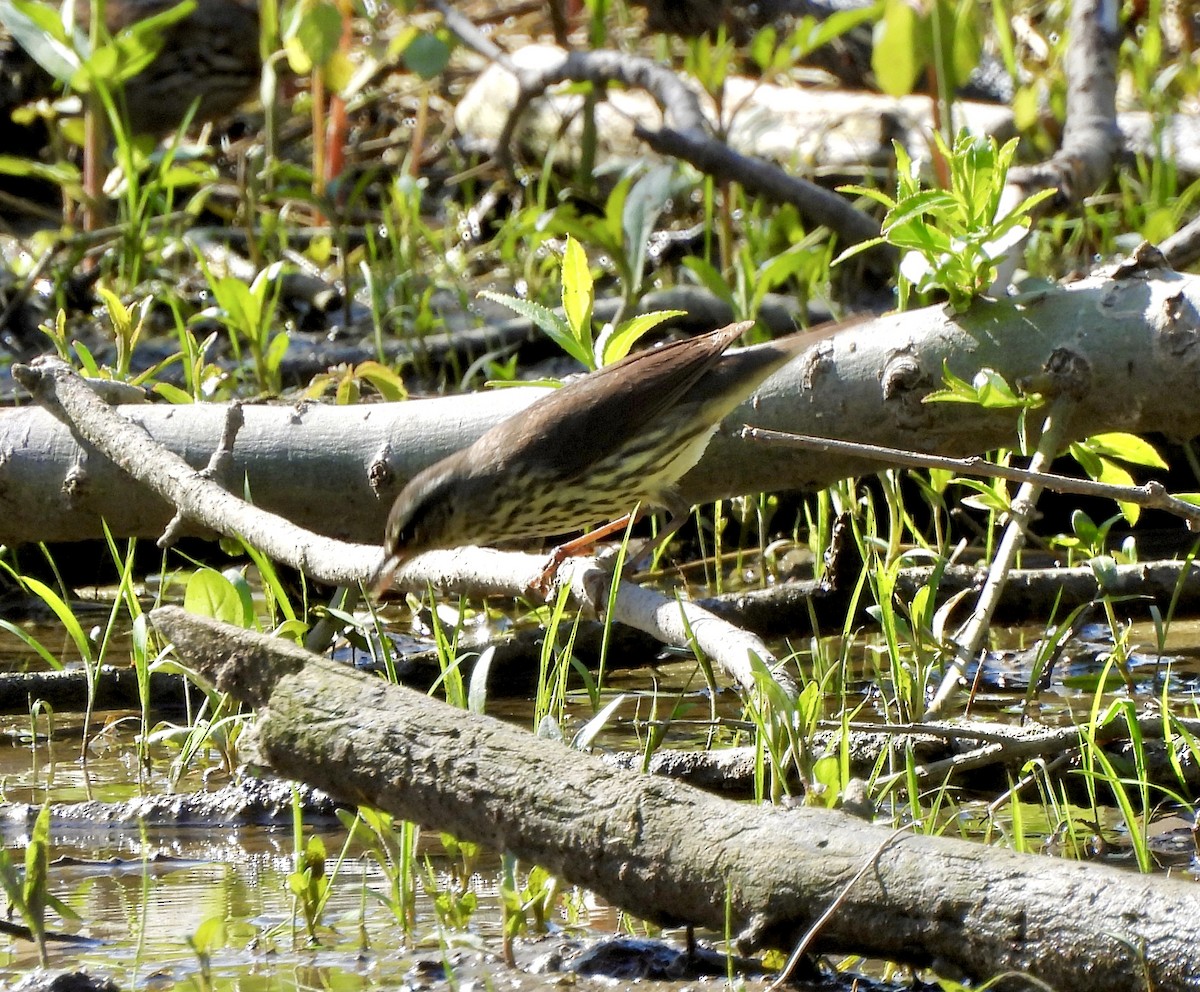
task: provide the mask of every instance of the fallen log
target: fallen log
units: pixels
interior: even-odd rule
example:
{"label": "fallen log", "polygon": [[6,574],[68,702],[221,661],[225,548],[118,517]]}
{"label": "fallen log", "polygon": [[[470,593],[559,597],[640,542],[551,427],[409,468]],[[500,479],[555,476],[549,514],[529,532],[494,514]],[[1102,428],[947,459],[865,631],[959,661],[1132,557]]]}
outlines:
{"label": "fallen log", "polygon": [[[1018,412],[923,401],[941,383],[943,366],[969,381],[982,366],[996,369],[1010,382],[1037,382],[1053,356],[1067,356],[1089,375],[1071,417],[1068,437],[1079,438],[1106,431],[1163,432],[1180,438],[1200,434],[1200,407],[1191,402],[1199,359],[1194,314],[1200,311],[1200,277],[1140,270],[1123,277],[1087,279],[1033,298],[978,303],[960,316],[934,306],[855,325],[782,369],[725,423],[698,465],[680,483],[681,498],[692,504],[749,492],[820,489],[846,477],[880,471],[885,462],[748,442],[733,435],[742,424],[948,455],[968,454],[1016,444]],[[524,388],[398,404],[245,406],[224,477],[233,491],[251,491],[256,505],[325,536],[378,543],[391,502],[409,478],[426,465],[474,441],[484,430],[544,394],[540,389]],[[113,536],[159,537],[174,511],[43,409],[0,411],[0,541],[6,544],[102,538],[104,520]],[[116,411],[195,468],[204,466],[228,430],[229,410],[225,405],[126,404]]]}
{"label": "fallen log", "polygon": [[731,922],[743,949],[790,948],[817,918],[840,899],[810,945],[814,952],[855,953],[924,967],[934,965],[980,980],[1012,970],[1061,988],[1185,990],[1200,982],[1200,962],[1193,953],[1200,921],[1200,893],[1195,886],[1094,865],[1023,855],[949,838],[894,834],[837,811],[746,806],[723,800],[681,784],[620,769],[487,717],[469,714],[312,655],[293,645],[163,607],[151,614],[155,627],[198,672],[258,711],[256,724],[241,740],[248,759],[327,791],[337,800],[377,807],[397,816],[514,854],[661,925],[687,923],[722,930]]}

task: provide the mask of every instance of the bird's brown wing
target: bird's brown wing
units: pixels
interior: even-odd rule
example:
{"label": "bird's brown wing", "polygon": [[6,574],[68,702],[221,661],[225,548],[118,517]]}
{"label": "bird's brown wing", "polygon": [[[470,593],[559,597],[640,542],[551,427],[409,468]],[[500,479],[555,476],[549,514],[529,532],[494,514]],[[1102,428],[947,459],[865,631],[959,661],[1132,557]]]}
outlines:
{"label": "bird's brown wing", "polygon": [[474,446],[476,454],[488,456],[474,460],[478,466],[492,468],[492,452],[508,464],[520,460],[534,460],[539,464],[553,464],[561,478],[570,478],[618,448],[627,439],[648,430],[719,360],[722,355],[753,323],[743,321],[691,339],[685,339],[640,352],[561,387],[485,434]]}

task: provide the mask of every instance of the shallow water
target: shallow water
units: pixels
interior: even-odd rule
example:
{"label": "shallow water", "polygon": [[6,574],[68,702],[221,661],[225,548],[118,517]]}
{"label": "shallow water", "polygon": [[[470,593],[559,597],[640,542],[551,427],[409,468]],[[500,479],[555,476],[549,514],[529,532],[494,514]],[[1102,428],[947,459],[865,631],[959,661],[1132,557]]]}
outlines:
{"label": "shallow water", "polygon": [[[286,823],[275,827],[158,828],[135,831],[54,828],[51,859],[69,856],[94,863],[52,865],[51,890],[82,917],[78,925],[51,918],[50,929],[82,933],[103,943],[84,948],[51,944],[52,967],[107,975],[123,988],[206,988],[235,990],[442,988],[469,987],[558,988],[563,976],[510,970],[501,960],[501,862],[490,854],[471,867],[466,890],[434,834],[424,833],[418,855],[420,883],[405,927],[388,906],[389,878],[356,844],[337,865],[347,831],[334,825],[315,828],[326,849],[325,872],[334,879],[313,945],[288,887],[296,841]],[[6,802],[124,800],[137,795],[215,787],[229,780],[216,751],[205,751],[184,776],[171,783],[177,746],[163,742],[151,747],[147,763],[138,761],[136,744],[141,722],[130,712],[94,713],[86,766],[80,756],[82,717],[73,713],[5,718],[0,724],[0,780]],[[641,750],[651,730],[666,722],[663,746],[689,748],[745,743],[749,739],[736,692],[709,693],[693,661],[667,661],[650,668],[612,672],[595,701],[581,690],[569,694],[558,725],[568,741],[611,701],[622,698],[595,744],[609,750]],[[1176,624],[1168,648],[1178,657],[1168,668],[1153,658],[1132,665],[1139,697],[1158,699],[1165,688],[1184,709],[1195,710],[1200,624]],[[643,926],[581,892],[572,891],[552,914],[552,930],[590,935],[646,931]],[[1034,712],[1047,725],[1065,722],[1094,706],[1095,671],[1067,666],[1040,696]],[[856,667],[843,673],[849,697],[865,703],[857,718],[881,717],[872,643],[855,646]],[[1004,820],[964,799],[952,814],[958,832],[1004,841]],[[0,936],[0,985],[11,984],[37,964],[31,944]],[[990,690],[976,698],[976,717],[1010,719],[1027,710],[1023,694]],[[1024,835],[1056,847],[1056,823],[1027,806]],[[455,926],[438,904],[472,892],[478,904]],[[533,707],[527,701],[505,700],[498,715],[531,728]],[[5,847],[19,860],[29,837],[21,827],[2,830]],[[539,946],[531,933],[518,958],[528,970]],[[1005,641],[1019,648],[1037,634],[1011,630]],[[1154,631],[1150,627],[1134,629],[1132,641],[1154,644]],[[692,983],[641,981],[639,987],[681,988]],[[1104,699],[1122,697],[1125,687],[1114,679]],[[1114,816],[1100,826],[1120,832]],[[28,658],[12,655],[16,668]]]}

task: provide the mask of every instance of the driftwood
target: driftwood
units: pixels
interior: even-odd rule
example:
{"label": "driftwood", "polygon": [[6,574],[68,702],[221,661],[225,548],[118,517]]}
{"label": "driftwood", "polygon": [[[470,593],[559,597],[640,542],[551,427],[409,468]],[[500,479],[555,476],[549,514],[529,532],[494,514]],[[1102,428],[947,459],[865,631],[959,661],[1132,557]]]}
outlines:
{"label": "driftwood", "polygon": [[[970,790],[993,790],[1006,788],[1005,775],[1018,775],[1025,764],[1036,758],[1046,759],[1039,772],[1049,780],[1088,801],[1087,788],[1078,773],[1082,732],[1080,727],[1017,726],[964,720],[902,725],[851,725],[846,728],[850,775],[865,779],[876,772],[881,755],[889,751],[888,768],[896,769],[873,780],[878,787],[909,778],[908,759],[912,760],[911,778],[918,783],[947,784]],[[1103,747],[1115,766],[1163,791],[1194,797],[1200,787],[1200,770],[1182,734],[1196,736],[1200,729],[1197,721],[1148,713],[1136,719],[1137,746],[1131,743],[1132,729],[1124,720],[1115,720],[1095,729],[1094,742]],[[709,751],[660,751],[652,757],[645,770],[728,796],[748,798],[753,795],[757,749],[748,746]],[[832,754],[840,745],[842,727],[822,724],[824,728],[813,735],[812,748],[814,754]],[[603,759],[617,767],[642,769],[645,756],[640,752],[613,752]],[[1095,793],[1107,803],[1110,790],[1101,783]],[[797,777],[788,784],[798,792],[805,786]]]}
{"label": "driftwood", "polygon": [[[981,366],[993,367],[1012,381],[1036,382],[1052,356],[1076,358],[1089,376],[1070,417],[1069,435],[1076,438],[1108,430],[1159,431],[1181,438],[1200,434],[1200,407],[1187,402],[1196,380],[1200,278],[1156,270],[1138,270],[1114,279],[1090,279],[1031,298],[980,303],[957,318],[937,306],[861,324],[821,344],[776,375],[734,415],[681,486],[684,499],[696,503],[750,492],[821,488],[838,479],[880,470],[878,461],[777,448],[730,437],[740,423],[951,455],[969,454],[1015,444],[1015,413],[922,402],[941,382],[943,361],[957,375],[970,379]],[[391,501],[407,479],[427,464],[469,443],[498,419],[538,397],[540,390],[520,389],[401,404],[244,408],[226,479],[239,492],[244,481],[256,504],[302,526],[341,540],[378,542]],[[117,536],[158,537],[173,514],[170,505],[155,499],[44,411],[25,408],[0,414],[0,542],[77,540],[102,536],[101,518]],[[140,404],[119,411],[195,468],[205,465],[225,430],[228,408],[201,404],[191,407]]]}
{"label": "driftwood", "polygon": [[[235,830],[240,827],[259,826],[284,827],[292,824],[297,801],[303,810],[306,824],[336,824],[336,805],[328,796],[306,787],[295,790],[291,784],[274,780],[244,779],[207,792],[179,793],[152,793],[117,802],[95,800],[51,803],[51,830],[67,837],[78,848],[82,838],[94,840],[99,835],[109,839],[114,831],[136,832],[143,828],[205,827],[211,830]],[[32,830],[42,807],[41,803],[0,803],[0,835],[6,843],[16,843],[18,838]],[[129,864],[139,866],[140,859]]]}
{"label": "driftwood", "polygon": [[[509,56],[509,65],[490,64],[469,87],[455,106],[455,126],[469,144],[503,153],[506,139],[515,139],[539,162],[553,146],[560,161],[580,154],[583,97],[576,91],[542,93],[548,84],[583,76],[616,80],[624,85],[610,87],[595,111],[599,159],[644,159],[648,152],[635,133],[640,126],[651,132],[663,125],[677,132],[704,130],[723,116],[696,83],[659,65],[656,72],[640,65],[622,72],[617,58],[628,61],[628,54],[596,50],[571,54],[550,45],[524,45]],[[896,98],[859,91],[852,92],[783,85],[730,75],[723,92],[725,144],[736,153],[812,173],[860,173],[864,166],[880,166],[893,161],[892,139],[900,140],[918,161],[928,158],[928,134],[936,128],[931,100],[922,94]],[[966,100],[956,103],[956,122],[976,133],[1006,137],[1015,131],[1010,107]],[[523,87],[537,100],[516,121],[513,114]],[[570,55],[584,54],[593,61],[569,72],[566,63]]]}
{"label": "driftwood", "polygon": [[[932,99],[924,94],[895,97],[865,91],[778,84],[733,75],[725,83],[723,105],[737,111],[727,115],[722,130],[729,151],[775,164],[804,175],[858,175],[864,167],[893,165],[892,140],[898,140],[918,163],[929,165],[929,134],[937,129]],[[1115,113],[1113,59],[1094,5],[1072,4],[1073,42],[1067,50],[1069,104],[1062,150],[1047,162],[1013,169],[1012,178],[1027,190],[1054,185],[1063,187],[1063,203],[1072,202],[1110,174],[1117,143],[1129,153],[1168,161],[1188,177],[1200,172],[1197,138],[1200,122],[1195,114],[1152,114],[1134,109]],[[502,145],[521,86],[519,77],[544,77],[565,61],[566,52],[552,46],[532,44],[513,51],[507,62],[489,65],[467,89],[455,108],[455,124],[467,143],[490,151]],[[666,143],[656,147],[664,102],[631,85],[610,88],[595,111],[600,161],[647,158],[646,143],[666,161],[678,156]],[[584,96],[573,90],[542,93],[521,118],[516,135],[531,160],[542,161],[551,147],[559,161],[572,161],[581,146]],[[1016,132],[1011,108],[1007,105],[966,100],[954,101],[954,126],[1004,141]],[[706,119],[719,116],[706,97],[696,96]],[[688,87],[700,88],[685,76],[678,80]]]}
{"label": "driftwood", "polygon": [[[696,600],[697,607],[763,638],[835,633],[843,629],[850,604],[857,605],[855,627],[875,624],[866,604],[849,589],[828,589],[814,581],[786,581],[764,588]],[[1156,605],[1162,614],[1177,594],[1176,613],[1184,616],[1200,612],[1200,565],[1173,561],[1118,566],[1103,575],[1103,593],[1122,599],[1122,617],[1148,616],[1149,607]],[[998,620],[1028,621],[1032,617],[1062,616],[1097,596],[1097,574],[1089,568],[1016,570],[1009,574]],[[459,640],[461,672],[469,680],[482,652],[489,651],[488,696],[493,699],[528,694],[536,687],[537,668],[548,632],[538,627],[476,641],[466,638]],[[60,711],[85,708],[92,679],[86,671],[74,668],[56,672],[11,673],[0,678],[0,713],[27,713],[30,700],[44,700]],[[649,632],[621,625],[606,633],[605,622],[581,619],[572,646],[574,656],[587,668],[597,667],[606,635],[609,639],[608,671],[648,664],[662,653],[662,639]],[[139,705],[139,686],[132,670],[103,665],[94,678],[95,704],[100,709]],[[394,660],[401,683],[424,690],[441,678],[442,666],[434,646]],[[154,708],[172,708],[184,705],[184,683],[181,677],[159,672],[152,675],[151,700]],[[944,571],[938,588],[941,597],[977,587],[981,573],[976,569],[954,565]],[[705,787],[747,793],[750,773],[700,770]],[[933,569],[922,567],[898,571],[896,592],[900,601],[910,601],[921,586],[929,583]],[[869,774],[878,752],[869,750],[854,774]],[[689,769],[712,759],[690,755],[684,759]],[[530,569],[545,559],[530,556]]]}
{"label": "driftwood", "polygon": [[[14,374],[46,408],[69,425],[81,443],[93,449],[178,510],[167,535],[183,529],[185,521],[197,522],[227,536],[243,538],[274,560],[285,563],[325,583],[350,586],[372,580],[383,558],[378,546],[350,545],[313,533],[232,495],[211,477],[227,477],[232,440],[240,426],[240,406],[231,408],[221,443],[204,472],[194,472],[182,458],[156,444],[144,430],[113,412],[76,373],[58,359],[43,359],[29,366],[18,366]],[[557,569],[554,582],[568,587],[572,597],[596,614],[606,609],[612,620],[650,632],[667,643],[684,647],[696,646],[746,691],[757,687],[752,658],[772,668],[775,660],[761,639],[689,603],[622,580],[611,597],[612,570],[589,558],[572,558]],[[546,565],[546,558],[474,548],[422,554],[396,571],[394,580],[422,590],[430,586],[447,591],[466,591],[463,582],[474,591],[521,596],[534,586]],[[773,677],[792,696],[797,689],[789,673],[776,670]]]}
{"label": "driftwood", "polygon": [[[660,154],[688,162],[707,174],[723,180],[740,182],[751,195],[773,202],[793,205],[806,222],[823,225],[848,244],[856,244],[878,236],[878,223],[841,196],[791,174],[760,157],[742,155],[723,140],[713,138],[715,115],[706,114],[696,94],[669,69],[652,60],[613,50],[567,51],[553,54],[541,66],[519,69],[520,89],[496,143],[495,156],[500,163],[509,164],[509,145],[527,107],[550,87],[566,82],[588,82],[605,93],[612,83],[628,89],[643,89],[653,97],[662,115],[661,125],[632,117],[634,134]],[[898,262],[896,248],[881,242],[867,250],[882,276]],[[780,117],[772,115],[772,127],[777,129]]]}
{"label": "driftwood", "polygon": [[[1010,411],[973,411],[968,421],[961,406],[919,402],[935,384],[939,357],[965,364],[961,376],[983,363],[1040,386],[1042,363],[1073,368],[1075,393],[1069,415],[1071,437],[1108,429],[1165,429],[1178,434],[1200,432],[1196,410],[1181,409],[1176,397],[1190,394],[1199,281],[1159,270],[1130,266],[1111,280],[1095,280],[1030,300],[980,304],[954,321],[936,308],[851,327],[820,342],[773,380],[736,416],[767,426],[871,434],[871,440],[896,446],[954,451],[966,446],[992,447],[1010,440],[1016,416]],[[45,508],[49,495],[19,481],[17,464],[28,456],[44,487],[57,480],[56,500],[98,529],[102,515],[120,535],[131,507],[149,504],[129,489],[117,505],[106,501],[96,476],[118,471],[100,451],[182,511],[174,531],[193,521],[245,537],[272,557],[295,565],[321,581],[352,583],[369,576],[379,559],[378,547],[366,544],[350,547],[298,529],[290,520],[266,517],[197,473],[188,461],[164,452],[145,435],[152,422],[163,433],[182,421],[208,417],[210,451],[179,443],[195,463],[200,453],[213,462],[210,471],[236,492],[244,475],[258,506],[271,503],[269,476],[251,472],[246,457],[255,458],[269,439],[237,421],[242,409],[135,406],[115,414],[82,388],[78,413],[68,413],[53,394],[78,380],[50,364],[38,370],[14,370],[79,436],[58,447],[66,468],[38,457],[45,444],[29,432],[32,414],[24,410],[21,437],[10,437],[0,468],[0,493],[8,526],[29,505]],[[344,528],[354,499],[352,479],[334,470],[330,458],[349,457],[376,513],[382,514],[399,482],[389,414],[383,407],[254,409],[255,416],[286,432],[291,442],[277,468],[288,480],[297,517],[315,512]],[[814,456],[811,452],[768,448],[717,438],[705,460],[684,482],[685,497],[694,500],[746,490],[812,485],[879,466],[851,456]],[[681,622],[682,605],[624,588],[612,617],[648,630],[669,643],[687,644],[690,626],[712,658],[745,689],[754,683],[746,662],[751,652],[770,662],[762,643],[709,619]],[[400,576],[414,587],[520,595],[541,568],[535,556],[452,553],[419,557]],[[452,436],[449,451],[495,418],[468,418],[497,397],[398,405],[438,437]],[[570,580],[582,602],[602,604],[605,576],[583,565]],[[1090,309],[1106,318],[1102,334],[1087,323],[1063,343],[1062,325]],[[328,428],[348,413],[355,428],[334,440]],[[306,435],[312,462],[299,454]],[[464,584],[463,565],[474,569]]]}
{"label": "driftwood", "polygon": [[1122,141],[1116,113],[1117,55],[1122,38],[1116,8],[1100,0],[1075,0],[1071,5],[1069,28],[1071,40],[1065,52],[1065,70],[1068,80],[1066,118],[1061,147],[1051,159],[1037,165],[1014,169],[1008,180],[1025,192],[1050,187],[1057,191],[1060,204],[1077,203],[1104,183],[1111,175]]}
{"label": "driftwood", "polygon": [[[80,667],[55,671],[13,672],[0,675],[0,714],[28,714],[34,701],[46,704],[55,712],[85,712],[90,702],[95,710],[138,708],[142,705],[141,692],[136,671],[128,666],[103,665],[91,672]],[[187,704],[189,685],[181,675],[159,671],[150,674],[147,695],[156,711],[164,709],[183,709]]]}
{"label": "driftwood", "polygon": [[[889,768],[904,768],[909,758],[916,763],[912,772],[918,782],[945,783],[952,775],[954,786],[979,791],[1002,787],[1005,771],[1014,772],[1032,758],[1061,759],[1044,774],[1071,789],[1082,785],[1077,775],[1080,729],[982,724],[973,720],[897,726],[853,725],[846,728],[851,776],[866,779],[877,772],[881,755],[890,751]],[[1200,791],[1200,769],[1187,746],[1166,737],[1181,729],[1193,737],[1200,736],[1200,726],[1193,720],[1150,713],[1137,720],[1140,756],[1133,755],[1129,728],[1123,721],[1112,721],[1095,731],[1095,743],[1103,745],[1118,768],[1140,768],[1139,775],[1156,788],[1194,798]],[[103,666],[92,675],[80,668],[54,672],[11,673],[0,676],[0,714],[28,714],[32,701],[49,704],[55,712],[84,711],[91,694],[95,710],[137,707],[141,702],[136,676],[129,668]],[[752,746],[709,751],[659,750],[645,770],[734,798],[750,798],[754,793],[757,754]],[[534,691],[540,632],[530,632],[509,658],[497,650],[488,667],[487,698],[491,700]],[[182,708],[195,687],[180,675],[158,671],[151,676],[148,698],[155,712]],[[644,661],[656,652],[657,642],[635,631],[617,628],[616,645],[609,659],[609,670]],[[442,671],[435,658],[405,659],[395,662],[400,680],[410,687],[425,692]],[[831,753],[841,745],[842,727],[838,724],[816,732],[811,743],[814,754]],[[644,756],[640,751],[608,753],[603,760],[623,768],[641,768]],[[464,679],[472,679],[479,656],[469,652],[459,660]],[[621,642],[635,642],[642,651],[625,658]],[[788,784],[798,795],[807,785],[795,774]]]}
{"label": "driftwood", "polygon": [[243,742],[250,759],[325,790],[337,800],[370,805],[536,863],[653,922],[701,924],[721,931],[731,921],[744,948],[789,947],[836,898],[843,900],[812,941],[813,951],[858,953],[926,966],[935,962],[979,979],[1013,969],[1061,988],[1184,990],[1200,982],[1200,964],[1193,953],[1200,902],[1195,886],[1083,864],[1015,854],[951,839],[890,833],[838,812],[740,806],[681,785],[615,768],[487,717],[474,716],[311,655],[287,643],[162,608],[151,614],[156,628],[195,669],[258,710],[258,720]]}

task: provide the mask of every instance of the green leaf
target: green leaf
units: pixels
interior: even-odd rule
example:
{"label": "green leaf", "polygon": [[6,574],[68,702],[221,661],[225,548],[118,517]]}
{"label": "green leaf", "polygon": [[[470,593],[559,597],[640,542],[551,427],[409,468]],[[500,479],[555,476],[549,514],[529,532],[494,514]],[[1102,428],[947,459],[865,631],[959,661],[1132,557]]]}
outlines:
{"label": "green leaf", "polygon": [[[38,32],[65,43],[71,40],[63,15],[54,5],[36,0],[0,0],[0,22],[14,34],[17,28],[27,26]],[[74,21],[73,11],[66,11],[67,15]],[[17,40],[25,46],[18,36]]]}
{"label": "green leaf", "polygon": [[1042,111],[1042,103],[1037,85],[1027,85],[1018,87],[1012,102],[1013,125],[1019,132],[1024,133],[1037,124]]}
{"label": "green leaf", "polygon": [[749,312],[752,316],[757,314],[767,294],[779,288],[805,270],[812,263],[812,248],[803,242],[791,246],[778,254],[768,259],[758,267],[755,273],[751,305]]}
{"label": "green leaf", "polygon": [[296,618],[285,620],[275,626],[271,632],[272,636],[290,639],[298,645],[303,645],[305,637],[311,628],[303,620]]}
{"label": "green leaf", "polygon": [[683,266],[695,276],[698,282],[714,295],[732,308],[734,307],[734,296],[728,283],[717,268],[705,259],[695,256],[689,256],[683,260]]}
{"label": "green leaf", "polygon": [[290,343],[289,336],[285,333],[278,333],[270,340],[265,357],[267,368],[272,371],[276,371],[279,367],[287,353]]}
{"label": "green leaf", "polygon": [[1111,556],[1105,555],[1099,555],[1089,559],[1087,565],[1092,571],[1102,589],[1115,587],[1118,579],[1117,564]]}
{"label": "green leaf", "polygon": [[43,600],[66,630],[73,642],[83,661],[90,664],[93,659],[91,643],[74,614],[68,606],[57,594],[41,581],[29,576],[24,576],[20,580],[29,590]]}
{"label": "green leaf", "polygon": [[1010,501],[1007,491],[1003,489],[1003,483],[990,483],[969,478],[959,477],[954,479],[955,484],[975,491],[976,495],[963,498],[962,502],[967,505],[990,512],[1001,513],[1007,513],[1010,507]]}
{"label": "green leaf", "polygon": [[[944,44],[949,48],[949,58],[945,61],[950,77],[942,82],[948,91],[957,90],[966,82],[979,62],[982,49],[983,32],[982,15],[975,0],[956,0],[952,3],[944,1],[939,5],[942,19]],[[949,24],[948,37],[946,30],[947,20]]]}
{"label": "green leaf", "polygon": [[1091,436],[1085,442],[1089,448],[1099,454],[1133,464],[1162,469],[1170,468],[1167,463],[1150,443],[1135,435],[1123,432],[1110,432]]}
{"label": "green leaf", "polygon": [[410,23],[397,24],[393,30],[389,32],[389,36],[386,49],[383,56],[384,61],[392,62],[398,59],[421,32],[419,28]]}
{"label": "green leaf", "polygon": [[99,366],[88,347],[82,341],[73,341],[72,347],[78,359],[79,364],[83,370],[87,378],[97,379],[102,378]]}
{"label": "green leaf", "polygon": [[880,244],[885,243],[885,239],[881,237],[875,237],[851,246],[842,252],[832,261],[831,266],[835,266],[847,260],[852,257]]}
{"label": "green leaf", "polygon": [[942,376],[943,382],[946,388],[929,393],[924,398],[923,402],[950,402],[973,403],[977,402],[975,390],[971,384],[951,372],[947,361],[943,359]]}
{"label": "green leaf", "polygon": [[0,0],[0,21],[20,46],[53,78],[65,85],[82,62],[78,52],[79,42],[87,43],[80,35],[78,43],[69,37],[60,16],[50,5],[29,0]]}
{"label": "green leaf", "polygon": [[1129,471],[1107,458],[1101,457],[1100,462],[1100,470],[1095,480],[1105,484],[1123,487],[1133,488],[1137,485]]}
{"label": "green leaf", "polygon": [[1069,451],[1087,475],[1093,479],[1097,478],[1101,470],[1101,461],[1100,456],[1083,443],[1071,443],[1069,447]]}
{"label": "green leaf", "polygon": [[193,402],[193,397],[186,391],[172,384],[164,382],[157,382],[152,387],[152,391],[172,404],[188,404]]}
{"label": "green leaf", "polygon": [[14,862],[12,856],[8,850],[0,849],[0,884],[9,902],[14,908],[21,909],[23,904],[21,873]]}
{"label": "green leaf", "polygon": [[975,376],[971,385],[976,395],[976,402],[985,409],[1013,409],[1027,408],[1033,404],[1035,397],[1017,395],[1001,374],[990,368],[983,368]]}
{"label": "green leaf", "polygon": [[881,89],[890,96],[899,97],[910,93],[925,62],[921,52],[919,37],[920,21],[915,9],[905,0],[888,0],[883,19],[876,25],[875,38],[872,54],[872,68]]}
{"label": "green leaf", "polygon": [[614,265],[621,269],[626,263],[626,245],[623,227],[625,202],[633,182],[633,175],[627,175],[618,181],[605,201],[604,213],[602,222],[595,218],[580,218],[587,224],[589,219],[593,237],[598,240],[599,246],[610,253]]}
{"label": "green leaf", "polygon": [[227,935],[225,923],[223,916],[212,916],[202,922],[188,940],[191,945],[196,951],[208,955],[226,945]]}
{"label": "green leaf", "polygon": [[818,759],[813,763],[812,774],[813,780],[826,788],[819,794],[819,800],[822,805],[831,808],[836,803],[845,784],[842,780],[841,770],[839,758],[835,755],[827,755]]}
{"label": "green leaf", "polygon": [[25,909],[25,920],[39,942],[44,932],[44,920],[48,890],[50,804],[48,800],[42,805],[26,848],[25,873],[22,889],[22,897]]}
{"label": "green leaf", "polygon": [[0,154],[0,174],[22,177],[30,177],[42,179],[60,185],[80,182],[80,172],[78,168],[68,163],[46,163]]}
{"label": "green leaf", "polygon": [[633,299],[640,291],[650,239],[660,216],[673,194],[677,184],[675,165],[665,164],[652,169],[640,178],[631,188],[625,201],[622,216],[622,226],[624,234],[631,284],[625,287],[625,299]]}
{"label": "green leaf", "polygon": [[[594,295],[594,287],[586,252],[575,238],[568,235],[561,266],[562,303],[568,327],[581,349],[585,349],[590,356],[592,349],[592,331],[591,324]],[[595,362],[589,362],[587,367],[593,367]]]}
{"label": "green leaf", "polygon": [[298,4],[285,32],[285,48],[291,68],[298,74],[305,75],[312,72],[314,68],[324,67],[337,50],[342,33],[342,20],[340,12],[334,4],[329,2],[321,2],[310,6]]}
{"label": "green leaf", "polygon": [[46,906],[62,919],[67,921],[78,922],[82,920],[81,915],[68,905],[48,891],[45,895]]}
{"label": "green leaf", "polygon": [[[919,223],[927,212],[937,218],[950,214],[957,208],[957,201],[951,192],[939,189],[929,189],[904,198],[893,210],[889,212],[881,229],[886,235],[911,226],[918,230],[927,226]],[[948,244],[949,238],[940,232],[929,231],[928,235],[916,237],[917,243],[937,243],[943,245]]]}
{"label": "green leaf", "polygon": [[453,49],[446,39],[439,33],[421,33],[414,38],[404,50],[403,59],[404,65],[425,80],[431,79],[443,72],[449,62]]}
{"label": "green leaf", "polygon": [[529,320],[549,337],[561,348],[589,369],[594,368],[594,359],[589,348],[584,350],[575,339],[566,320],[550,309],[538,303],[491,291],[481,291],[479,295],[505,306]]}
{"label": "green leaf", "polygon": [[837,191],[849,195],[861,196],[873,200],[890,209],[895,207],[896,201],[880,190],[853,184],[847,184],[836,187]]}
{"label": "green leaf", "polygon": [[[140,73],[157,57],[163,46],[165,29],[190,15],[195,10],[196,0],[185,1],[151,16],[140,19],[108,38],[85,58],[71,79],[70,87],[81,92],[90,92],[100,87],[111,90]],[[77,46],[79,51],[86,52],[87,46]]]}
{"label": "green leaf", "polygon": [[167,169],[160,172],[155,180],[166,190],[186,190],[205,184],[215,182],[219,177],[217,171],[208,164],[196,161],[189,162],[175,162]]}
{"label": "green leaf", "polygon": [[187,581],[183,607],[189,613],[215,619],[238,626],[244,626],[245,611],[242,597],[229,579],[212,568],[204,567],[193,573]]}
{"label": "green leaf", "polygon": [[777,42],[777,33],[772,26],[767,25],[757,32],[751,42],[749,49],[750,56],[758,67],[765,72],[774,66]]}
{"label": "green leaf", "polygon": [[59,671],[64,667],[61,661],[47,650],[40,642],[27,631],[6,619],[0,618],[0,628],[12,634],[23,642],[41,658],[52,670]]}
{"label": "green leaf", "polygon": [[579,731],[572,742],[573,747],[579,750],[586,750],[595,738],[604,728],[619,708],[626,701],[626,693],[621,693],[614,698]]}
{"label": "green leaf", "polygon": [[811,26],[805,35],[803,54],[807,54],[836,40],[861,24],[877,20],[884,12],[887,3],[882,0],[873,4],[834,11],[822,19],[811,18]]}
{"label": "green leaf", "polygon": [[637,316],[625,322],[602,341],[601,365],[609,365],[627,356],[637,342],[649,331],[667,320],[680,316],[686,316],[687,311],[675,310],[653,312]]}
{"label": "green leaf", "polygon": [[[246,553],[257,567],[263,587],[270,593],[275,605],[289,621],[299,618],[273,560],[252,545],[242,541]],[[243,597],[247,627],[256,626],[252,600],[248,583],[242,576],[236,575],[235,586]],[[252,499],[247,491],[245,498],[249,503]]]}
{"label": "green leaf", "polygon": [[361,363],[355,367],[355,375],[371,384],[384,400],[390,402],[402,401],[407,398],[408,393],[401,376],[392,369],[373,360],[369,360]]}
{"label": "green leaf", "polygon": [[1117,505],[1123,517],[1131,527],[1136,525],[1140,518],[1141,508],[1140,504],[1118,500]]}
{"label": "green leaf", "polygon": [[1102,541],[1100,530],[1088,514],[1081,510],[1074,510],[1071,515],[1072,531],[1085,546],[1098,546]]}

